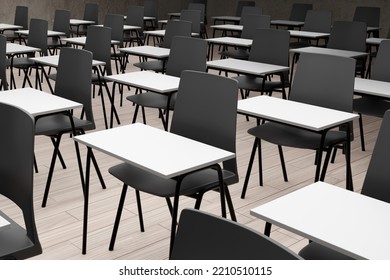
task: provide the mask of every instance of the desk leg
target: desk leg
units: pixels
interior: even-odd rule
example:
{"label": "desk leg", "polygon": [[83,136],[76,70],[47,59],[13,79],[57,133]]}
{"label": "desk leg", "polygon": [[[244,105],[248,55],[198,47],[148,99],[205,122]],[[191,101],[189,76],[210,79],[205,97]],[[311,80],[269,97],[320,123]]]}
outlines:
{"label": "desk leg", "polygon": [[268,237],[270,236],[272,224],[268,222],[266,222],[264,231],[264,235],[268,236]]}
{"label": "desk leg", "polygon": [[321,168],[322,160],[323,146],[324,148],[325,138],[328,130],[326,130],[322,132],[319,149],[317,153],[316,160],[316,167],[315,178],[315,182],[319,181],[320,179]]}
{"label": "desk leg", "polygon": [[346,167],[346,189],[352,191],[353,191],[353,182],[352,178],[351,161],[351,126],[349,125],[347,125],[347,131],[346,129],[347,136],[347,140],[345,146]]}
{"label": "desk leg", "polygon": [[86,254],[87,242],[87,235],[88,215],[89,194],[90,168],[91,160],[92,148],[88,147],[87,150],[87,158],[86,167],[85,182],[83,190],[84,196],[84,206],[83,223],[82,250],[82,254]]}

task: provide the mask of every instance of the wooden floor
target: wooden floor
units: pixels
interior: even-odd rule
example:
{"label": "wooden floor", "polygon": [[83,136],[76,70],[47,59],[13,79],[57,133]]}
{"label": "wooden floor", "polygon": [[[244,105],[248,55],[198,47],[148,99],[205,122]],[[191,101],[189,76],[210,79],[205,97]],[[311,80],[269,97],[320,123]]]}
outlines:
{"label": "wooden floor", "polygon": [[[167,259],[171,218],[164,199],[142,194],[143,209],[146,231],[140,233],[134,191],[130,188],[121,222],[116,244],[114,251],[109,251],[108,247],[121,189],[121,182],[108,174],[107,169],[119,162],[99,152],[95,152],[108,189],[102,189],[95,173],[91,173],[90,213],[89,217],[88,250],[86,255],[81,255],[81,237],[82,229],[83,197],[76,159],[73,140],[65,136],[60,147],[68,168],[63,170],[60,165],[56,166],[47,207],[41,208],[41,202],[53,148],[49,139],[45,137],[36,137],[35,151],[40,173],[35,174],[34,183],[35,214],[39,236],[44,252],[33,259]],[[253,138],[247,134],[247,130],[255,125],[255,120],[246,121],[245,117],[237,115],[237,153],[240,182],[230,187],[238,222],[262,232],[264,228],[264,222],[252,217],[249,213],[250,209],[309,184],[313,182],[315,168],[314,163],[314,152],[304,150],[284,148],[289,179],[288,183],[283,181],[278,154],[275,146],[267,143],[263,144],[264,172],[264,187],[259,187],[257,165],[254,165],[246,199],[241,199],[240,195],[249,157],[253,142]],[[355,192],[360,190],[380,124],[382,119],[365,117],[366,151],[361,151],[359,134],[357,123],[355,125],[355,139],[352,145],[352,168]],[[271,237],[296,252],[309,241],[297,235],[273,226]],[[345,172],[344,157],[340,153],[329,169],[325,181],[345,188]],[[119,107],[119,95],[116,95],[116,104],[122,125],[131,123],[134,106],[124,98],[123,106]],[[201,209],[220,215],[220,204],[216,193],[206,194]],[[104,129],[104,125],[100,97],[93,100],[97,130]],[[2,211],[21,221],[21,216],[18,210],[1,198],[0,203]],[[161,129],[162,125],[156,110],[147,110],[147,123]],[[181,207],[193,207],[194,200],[183,197],[180,202]],[[126,96],[134,93],[134,89],[124,91]],[[130,64],[127,71],[139,71]],[[82,147],[83,159],[85,159],[86,149]],[[21,86],[20,76],[16,85]]]}

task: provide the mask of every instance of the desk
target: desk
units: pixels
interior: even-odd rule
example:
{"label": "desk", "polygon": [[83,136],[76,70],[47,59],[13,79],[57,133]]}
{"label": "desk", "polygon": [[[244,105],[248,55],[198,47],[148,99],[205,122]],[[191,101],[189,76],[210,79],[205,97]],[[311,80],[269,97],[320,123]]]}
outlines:
{"label": "desk", "polygon": [[[89,155],[92,148],[100,151],[113,157],[136,166],[163,178],[171,178],[183,175],[189,172],[221,162],[234,157],[233,153],[189,139],[184,137],[142,124],[136,123],[135,124],[113,128],[108,130],[100,131],[74,137],[74,140],[87,146]],[[86,253],[88,213],[89,175],[88,163],[90,160],[88,155],[86,175],[86,182],[84,196],[84,220],[82,253]],[[172,219],[171,244],[175,234],[176,223],[176,219]],[[170,164],[165,164],[168,158]],[[159,145],[156,145],[156,140],[158,140]]]}
{"label": "desk", "polygon": [[17,30],[23,28],[23,26],[16,25],[12,24],[0,23],[0,34],[4,33],[4,31],[9,30]]}
{"label": "desk", "polygon": [[215,32],[218,30],[222,31],[222,36],[226,36],[226,33],[229,31],[234,32],[238,32],[240,33],[243,29],[243,25],[229,24],[224,24],[220,25],[212,25],[209,27],[213,29],[213,36],[211,37],[215,37]]}
{"label": "desk", "polygon": [[309,31],[293,30],[289,30],[290,36],[291,37],[295,38],[308,39],[316,40],[323,39],[327,39],[330,35],[330,33],[314,32]]}
{"label": "desk", "polygon": [[86,26],[95,24],[95,21],[86,20],[74,19],[70,19],[70,27],[72,30],[72,27],[76,27],[76,36],[79,36],[80,27],[82,26]]}
{"label": "desk", "polygon": [[358,193],[353,192],[322,182],[318,182],[271,201],[251,210],[251,215],[307,238],[322,245],[357,259],[390,259],[390,222],[388,218],[390,211],[390,204]]}
{"label": "desk", "polygon": [[218,21],[222,21],[224,25],[225,24],[228,22],[230,22],[234,24],[239,24],[241,19],[241,17],[237,16],[214,16],[210,18],[214,20],[214,25],[216,25]]}
{"label": "desk", "polygon": [[390,83],[382,81],[376,80],[359,78],[355,78],[354,91],[354,92],[358,94],[379,97],[387,99],[390,99]]}
{"label": "desk", "polygon": [[271,20],[271,25],[273,25],[277,27],[275,28],[279,28],[279,26],[281,26],[289,28],[296,28],[301,29],[302,26],[304,26],[304,22],[303,21],[299,21],[283,20]]}
{"label": "desk", "polygon": [[[50,30],[48,30],[47,35],[47,37],[57,37],[64,36],[67,35],[63,32],[56,31]],[[29,32],[29,30],[18,30],[14,32],[18,34],[21,36],[23,35],[24,36],[28,36]]]}
{"label": "desk", "polygon": [[[61,38],[61,41],[65,42],[65,43],[77,45],[81,46],[85,46],[86,42],[86,36],[83,36],[79,37],[75,37],[65,38]],[[111,45],[119,45],[120,42],[116,40],[111,40]]]}
{"label": "desk", "polygon": [[[321,143],[323,143],[326,133],[331,129],[347,123],[358,118],[357,114],[340,111],[293,101],[284,99],[271,97],[263,95],[238,101],[238,112],[246,115],[297,127],[315,132],[321,134]],[[346,168],[347,188],[352,189],[351,181],[352,182],[350,166],[350,131],[346,132],[347,137],[346,152],[345,150],[347,164]],[[315,181],[320,180],[320,174],[321,164],[316,165]],[[322,155],[322,149],[318,153],[318,163],[321,163]],[[320,144],[320,148],[324,145]]]}
{"label": "desk", "polygon": [[5,219],[1,216],[0,217],[0,231],[5,230],[9,228],[10,228],[10,223]]}
{"label": "desk", "polygon": [[[130,86],[141,89],[155,92],[168,95],[167,108],[169,108],[170,100],[171,95],[177,91],[179,86],[180,78],[178,77],[153,72],[149,71],[136,71],[138,72],[133,72],[122,74],[107,76],[106,77],[107,80],[114,82],[113,89],[112,97],[112,101],[114,104],[115,88],[115,84],[120,84]],[[166,118],[165,127],[166,131],[169,118],[169,111],[171,110],[166,110]],[[112,106],[111,115],[111,120],[110,127],[113,127],[113,108]]]}
{"label": "desk", "polygon": [[209,60],[212,60],[213,58],[214,49],[214,45],[222,45],[225,49],[227,45],[228,46],[238,47],[247,48],[249,49],[251,47],[253,40],[251,39],[240,38],[234,37],[219,37],[215,38],[209,38],[205,39],[208,43],[209,44],[208,55]]}

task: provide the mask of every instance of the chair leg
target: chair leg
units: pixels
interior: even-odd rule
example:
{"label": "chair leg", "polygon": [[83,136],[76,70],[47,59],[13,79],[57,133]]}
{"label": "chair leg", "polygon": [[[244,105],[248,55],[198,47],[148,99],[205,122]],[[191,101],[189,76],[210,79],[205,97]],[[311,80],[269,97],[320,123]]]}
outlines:
{"label": "chair leg", "polygon": [[[58,157],[63,168],[64,169],[66,169],[67,168],[61,153],[62,152],[58,151]],[[55,147],[55,143],[56,145],[54,138],[50,137],[50,138],[52,142],[54,147]]]}
{"label": "chair leg", "polygon": [[324,161],[320,178],[320,181],[324,181],[326,174],[327,169],[328,167],[332,152],[333,149],[331,147],[329,148],[328,148]]}
{"label": "chair leg", "polygon": [[252,168],[255,155],[258,144],[257,142],[260,141],[256,137],[253,145],[251,154],[247,170],[246,174],[242,191],[241,196],[242,199],[244,199],[246,194],[248,184]]}
{"label": "chair leg", "polygon": [[122,190],[119,203],[115,220],[113,229],[109,246],[109,250],[112,251],[114,248],[115,243],[118,230],[122,212],[127,192],[128,187],[125,183],[122,188]]}
{"label": "chair leg", "polygon": [[34,167],[35,173],[38,173],[39,172],[37,163],[36,158],[34,153]]}
{"label": "chair leg", "polygon": [[283,153],[282,146],[278,145],[278,149],[281,163],[282,169],[284,180],[286,182],[288,182],[287,172],[285,162]]}
{"label": "chair leg", "polygon": [[100,171],[100,169],[97,162],[96,157],[95,157],[93,152],[91,150],[91,158],[96,172],[100,182],[103,189],[106,189],[106,186],[102,175]]}
{"label": "chair leg", "polygon": [[233,203],[231,197],[230,192],[227,185],[225,185],[225,195],[231,218],[233,221],[237,222],[237,217],[236,219],[235,211],[233,205]]}
{"label": "chair leg", "polygon": [[142,206],[140,196],[140,191],[136,190],[135,193],[136,193],[136,197],[138,213],[139,219],[141,233],[145,231],[144,225],[143,218]]}
{"label": "chair leg", "polygon": [[365,151],[365,141],[364,137],[363,122],[362,115],[363,114],[359,113],[359,125],[360,133],[361,147],[362,151]]}
{"label": "chair leg", "polygon": [[166,199],[166,201],[169,211],[172,217],[173,212],[173,208],[172,203],[169,197],[164,198]]}

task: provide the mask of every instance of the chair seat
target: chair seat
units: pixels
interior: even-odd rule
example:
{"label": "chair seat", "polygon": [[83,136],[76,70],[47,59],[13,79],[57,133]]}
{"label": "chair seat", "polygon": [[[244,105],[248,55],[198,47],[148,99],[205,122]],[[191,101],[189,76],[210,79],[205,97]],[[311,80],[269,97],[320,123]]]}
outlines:
{"label": "chair seat", "polygon": [[[54,135],[60,132],[71,132],[72,130],[71,124],[68,116],[61,114],[56,114],[40,118],[36,121],[35,134],[38,135]],[[85,131],[95,129],[95,124],[89,121],[85,120],[81,120],[75,117],[73,118],[74,124],[76,129],[81,129]]]}
{"label": "chair seat", "polygon": [[[317,133],[303,129],[301,129],[287,125],[280,124],[272,122],[269,122],[262,125],[257,126],[248,130],[248,133],[256,137],[271,143],[274,143],[278,145],[298,148],[313,149],[318,149],[321,139],[321,135]],[[337,131],[331,130],[326,134],[324,146],[327,147],[335,145],[346,141],[346,133],[343,131]]]}
{"label": "chair seat", "polygon": [[10,258],[9,255],[14,256],[15,250],[19,253],[16,253],[24,256],[20,258],[28,258],[39,254],[43,251],[40,246],[36,246],[29,238],[25,229],[19,225],[0,211],[0,215],[8,221],[10,222],[10,227],[5,230],[0,231],[0,238],[1,242],[0,251],[0,259],[5,259]]}
{"label": "chair seat", "polygon": [[133,64],[134,66],[139,68],[143,70],[148,70],[158,72],[164,72],[164,64],[162,60],[150,60],[152,61],[148,61],[136,63]]}
{"label": "chair seat", "polygon": [[382,118],[385,112],[389,109],[390,109],[390,102],[381,98],[369,97],[364,97],[360,98],[354,99],[353,104],[353,110],[364,115],[366,115],[378,117]]}
{"label": "chair seat", "polygon": [[32,61],[28,58],[30,57],[15,57],[13,60],[13,67],[17,68],[26,67],[30,67],[35,66],[35,62]]}
{"label": "chair seat", "polygon": [[[239,76],[233,77],[233,79],[237,80],[239,84],[239,88],[242,89],[252,91],[261,91],[263,86],[263,81],[264,79],[259,77],[248,75],[243,75]],[[273,91],[276,88],[281,88],[282,86],[282,82],[280,81],[270,81],[266,80],[264,84],[264,91],[267,92]],[[287,82],[285,82],[285,86],[288,86]]]}
{"label": "chair seat", "polygon": [[[176,180],[172,179],[165,179],[132,165],[125,163],[123,163],[118,165],[114,166],[109,169],[109,173],[116,177],[125,184],[137,190],[162,197],[174,197],[176,186]],[[180,190],[180,195],[191,195],[196,193],[200,190],[212,189],[219,186],[217,170],[207,169],[206,170],[202,170],[186,176],[182,183]],[[226,170],[223,170],[223,178],[228,185],[230,180],[231,181],[235,180],[236,176],[235,174]]]}
{"label": "chair seat", "polygon": [[315,242],[311,242],[300,251],[299,254],[302,257],[307,260],[352,260],[353,258],[321,245]]}
{"label": "chair seat", "polygon": [[[137,104],[138,105],[143,107],[156,108],[166,108],[167,106],[168,99],[168,95],[155,93],[156,92],[145,92],[143,93],[137,94],[126,97],[126,99]],[[174,93],[171,98],[170,103],[169,109],[172,110],[174,107],[176,97],[176,93]]]}
{"label": "chair seat", "polygon": [[248,60],[249,56],[249,51],[245,48],[237,48],[239,49],[228,51],[222,51],[218,53],[223,57],[227,57],[231,58],[238,59]]}

